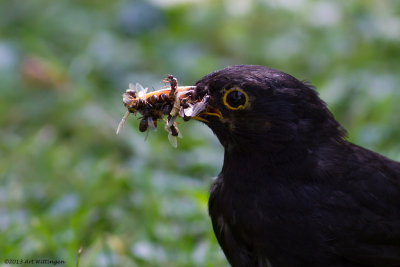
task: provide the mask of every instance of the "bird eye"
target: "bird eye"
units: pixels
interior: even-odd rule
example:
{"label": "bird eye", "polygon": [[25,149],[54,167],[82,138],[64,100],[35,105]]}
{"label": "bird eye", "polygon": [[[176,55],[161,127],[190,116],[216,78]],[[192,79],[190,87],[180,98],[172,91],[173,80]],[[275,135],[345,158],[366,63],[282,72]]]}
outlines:
{"label": "bird eye", "polygon": [[235,110],[244,109],[248,104],[248,96],[242,89],[235,87],[226,91],[223,97],[223,103],[230,109]]}

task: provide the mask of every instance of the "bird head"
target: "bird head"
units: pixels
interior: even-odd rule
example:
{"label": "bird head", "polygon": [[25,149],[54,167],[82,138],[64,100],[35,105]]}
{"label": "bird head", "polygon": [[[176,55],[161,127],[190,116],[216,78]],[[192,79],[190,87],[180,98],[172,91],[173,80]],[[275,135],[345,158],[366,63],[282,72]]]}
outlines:
{"label": "bird head", "polygon": [[326,105],[319,97],[314,88],[283,72],[262,66],[246,65],[237,65],[228,67],[208,74],[197,82],[193,99],[206,101],[202,111],[194,118],[203,122],[211,128],[226,149],[239,149],[271,151],[279,151],[293,145],[311,144],[315,140],[340,139],[345,135],[345,131],[333,117]]}

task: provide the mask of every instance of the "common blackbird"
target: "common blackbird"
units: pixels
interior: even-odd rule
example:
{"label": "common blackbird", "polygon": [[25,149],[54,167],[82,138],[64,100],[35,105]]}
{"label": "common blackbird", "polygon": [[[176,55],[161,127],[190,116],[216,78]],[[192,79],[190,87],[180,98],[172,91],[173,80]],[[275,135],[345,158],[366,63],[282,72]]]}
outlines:
{"label": "common blackbird", "polygon": [[335,119],[313,87],[287,74],[267,67],[250,65],[239,65],[225,68],[209,74],[197,82],[194,97],[198,99],[208,99],[206,110],[196,117],[210,127],[225,149],[223,169],[212,185],[209,202],[209,212],[217,239],[230,264],[235,267],[256,266],[400,266],[400,164],[376,153],[351,143],[345,139],[346,131]]}

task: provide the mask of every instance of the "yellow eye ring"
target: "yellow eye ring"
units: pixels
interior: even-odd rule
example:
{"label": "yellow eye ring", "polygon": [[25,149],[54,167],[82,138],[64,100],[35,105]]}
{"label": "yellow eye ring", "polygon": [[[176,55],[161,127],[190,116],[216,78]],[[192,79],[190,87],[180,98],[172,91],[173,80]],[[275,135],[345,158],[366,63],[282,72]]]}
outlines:
{"label": "yellow eye ring", "polygon": [[244,92],[241,88],[237,87],[233,87],[226,91],[225,92],[223,96],[223,104],[228,108],[232,110],[240,110],[244,109],[248,106],[249,102],[249,98],[246,92]]}

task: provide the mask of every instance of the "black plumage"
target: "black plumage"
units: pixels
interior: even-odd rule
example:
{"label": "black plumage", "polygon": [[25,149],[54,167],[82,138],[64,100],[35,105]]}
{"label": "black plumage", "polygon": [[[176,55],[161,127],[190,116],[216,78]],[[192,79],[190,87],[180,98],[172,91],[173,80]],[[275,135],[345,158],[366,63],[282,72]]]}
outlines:
{"label": "black plumage", "polygon": [[[209,211],[216,236],[229,262],[233,266],[400,266],[400,163],[346,141],[345,131],[332,115],[313,87],[279,71],[261,66],[240,65],[229,67],[209,74],[196,83],[196,99],[209,95],[207,111],[199,115],[217,136],[225,150],[223,169],[212,185],[209,203]],[[233,88],[234,94],[226,96],[226,92]],[[236,109],[237,103],[244,104]]]}

